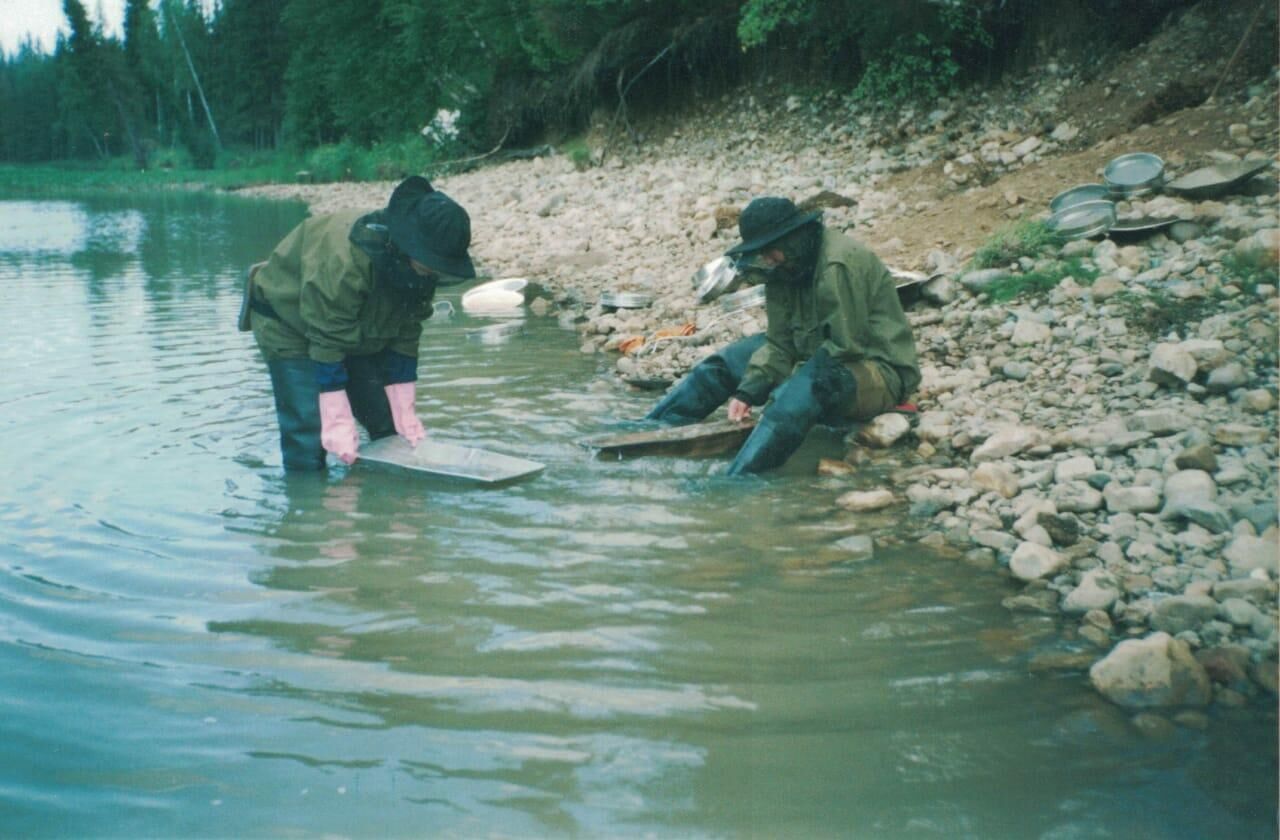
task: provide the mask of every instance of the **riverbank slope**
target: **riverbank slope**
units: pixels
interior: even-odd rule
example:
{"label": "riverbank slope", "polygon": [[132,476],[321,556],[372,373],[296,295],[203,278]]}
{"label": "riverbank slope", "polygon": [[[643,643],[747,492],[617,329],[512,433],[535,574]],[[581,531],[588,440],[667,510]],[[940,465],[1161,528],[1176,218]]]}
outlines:
{"label": "riverbank slope", "polygon": [[[832,516],[855,516],[878,545],[907,539],[1010,577],[1009,609],[1062,616],[1064,648],[1043,667],[1085,672],[1103,695],[1137,712],[1168,707],[1171,720],[1198,726],[1208,704],[1272,706],[1277,685],[1277,311],[1276,265],[1280,243],[1275,163],[1280,144],[1276,75],[1221,89],[1205,102],[1228,59],[1232,28],[1203,3],[1100,73],[1048,63],[1013,81],[923,110],[888,115],[864,111],[839,93],[749,89],[643,125],[641,143],[605,148],[602,125],[589,168],[557,155],[507,163],[436,181],[472,214],[475,257],[490,277],[529,276],[547,291],[532,310],[577,323],[584,353],[598,354],[609,388],[668,383],[727,341],[764,328],[762,309],[723,314],[717,303],[697,304],[692,273],[737,240],[736,214],[752,196],[777,193],[824,208],[826,223],[865,241],[892,268],[937,276],[911,314],[924,372],[914,424],[892,415],[851,440],[844,460],[823,463],[832,485]],[[1014,225],[1044,219],[1051,196],[1078,183],[1098,183],[1106,163],[1130,151],[1159,155],[1170,179],[1215,162],[1260,160],[1263,172],[1206,201],[1157,193],[1120,204],[1121,216],[1181,220],[1151,234],[1051,244]],[[256,187],[254,194],[303,199],[316,212],[382,205],[393,183]],[[651,308],[614,311],[597,304],[604,291],[643,291],[655,298]],[[856,465],[872,459],[893,464],[891,486],[865,487]],[[693,335],[662,338],[656,332],[688,323]]]}

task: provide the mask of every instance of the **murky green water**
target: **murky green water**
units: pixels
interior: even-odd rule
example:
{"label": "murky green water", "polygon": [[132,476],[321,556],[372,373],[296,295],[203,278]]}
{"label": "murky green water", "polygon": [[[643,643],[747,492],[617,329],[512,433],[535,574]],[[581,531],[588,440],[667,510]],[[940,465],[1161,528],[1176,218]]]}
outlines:
{"label": "murky green water", "polygon": [[6,478],[0,486],[0,828],[3,836],[710,837],[1270,837],[1275,835],[1275,716],[1213,714],[1209,728],[1149,741],[1088,689],[1080,675],[1030,676],[1027,660],[1059,638],[1049,619],[1010,616],[998,603],[1011,590],[994,575],[902,547],[855,566],[834,565],[833,540],[893,522],[826,512],[834,489],[803,473],[737,483],[717,476],[723,461],[593,461],[574,441],[644,410],[645,398],[616,392],[553,319],[532,320],[505,345],[467,341],[476,318],[430,323],[424,337],[420,411],[435,436],[545,461],[543,476],[502,490],[461,490],[362,467],[286,483],[281,474],[267,376],[249,337],[234,331],[239,270],[264,254],[301,216],[297,207],[177,194],[84,202],[0,202],[0,437]]}

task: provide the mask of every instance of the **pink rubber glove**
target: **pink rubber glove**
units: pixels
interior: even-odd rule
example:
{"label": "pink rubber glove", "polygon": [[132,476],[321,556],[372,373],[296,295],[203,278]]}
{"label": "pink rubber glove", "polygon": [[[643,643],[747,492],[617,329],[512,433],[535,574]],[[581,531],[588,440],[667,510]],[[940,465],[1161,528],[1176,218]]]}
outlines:
{"label": "pink rubber glove", "polygon": [[426,437],[426,432],[415,412],[416,390],[414,381],[385,385],[385,390],[396,430],[413,448]]}
{"label": "pink rubber glove", "polygon": [[352,464],[357,458],[358,436],[350,402],[345,390],[319,392],[319,407],[321,419],[321,442],[324,449],[333,454],[346,464]]}

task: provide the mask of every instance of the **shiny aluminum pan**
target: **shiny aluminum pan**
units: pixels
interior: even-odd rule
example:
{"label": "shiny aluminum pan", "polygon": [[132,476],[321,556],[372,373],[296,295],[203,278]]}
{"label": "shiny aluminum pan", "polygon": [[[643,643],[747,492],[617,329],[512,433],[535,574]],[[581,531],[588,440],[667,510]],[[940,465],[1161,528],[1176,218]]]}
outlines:
{"label": "shiny aluminum pan", "polygon": [[1057,238],[1068,240],[1087,238],[1104,234],[1114,225],[1116,218],[1116,209],[1114,203],[1109,201],[1090,201],[1070,206],[1052,215],[1045,224]]}
{"label": "shiny aluminum pan", "polygon": [[1109,162],[1103,171],[1103,177],[1113,196],[1133,197],[1148,194],[1160,188],[1163,182],[1164,164],[1163,160],[1154,154],[1140,152],[1122,155]]}
{"label": "shiny aluminum pan", "polygon": [[502,343],[523,331],[523,321],[513,320],[466,331],[465,335],[468,340],[486,344],[493,344]]}
{"label": "shiny aluminum pan", "polygon": [[1087,201],[1108,200],[1111,196],[1110,188],[1102,184],[1082,184],[1060,192],[1049,201],[1049,209],[1053,213]]}
{"label": "shiny aluminum pan", "polygon": [[738,273],[736,265],[732,258],[722,255],[703,266],[692,276],[698,303],[707,303],[724,294],[734,291],[741,282],[742,276]]}
{"label": "shiny aluminum pan", "polygon": [[726,314],[740,311],[764,305],[766,301],[766,288],[763,284],[749,287],[745,289],[723,297],[720,300],[721,311]]}
{"label": "shiny aluminum pan", "polygon": [[546,469],[542,463],[486,450],[442,442],[429,438],[413,448],[397,434],[369,443],[360,448],[358,464],[372,464],[420,473],[430,476],[481,485],[497,485],[533,476]]}
{"label": "shiny aluminum pan", "polygon": [[653,299],[652,294],[637,292],[610,292],[602,293],[599,300],[600,305],[604,307],[621,308],[646,308],[652,305]]}

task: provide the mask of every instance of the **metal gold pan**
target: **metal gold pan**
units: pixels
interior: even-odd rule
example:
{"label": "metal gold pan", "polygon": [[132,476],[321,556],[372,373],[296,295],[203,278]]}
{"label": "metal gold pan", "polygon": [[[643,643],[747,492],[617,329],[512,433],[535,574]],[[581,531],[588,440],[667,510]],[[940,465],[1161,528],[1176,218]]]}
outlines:
{"label": "metal gold pan", "polygon": [[368,443],[359,450],[359,458],[357,462],[427,474],[435,477],[482,485],[495,485],[514,481],[535,475],[545,469],[545,464],[486,450],[441,442],[428,439],[413,448],[400,436],[392,436]]}

